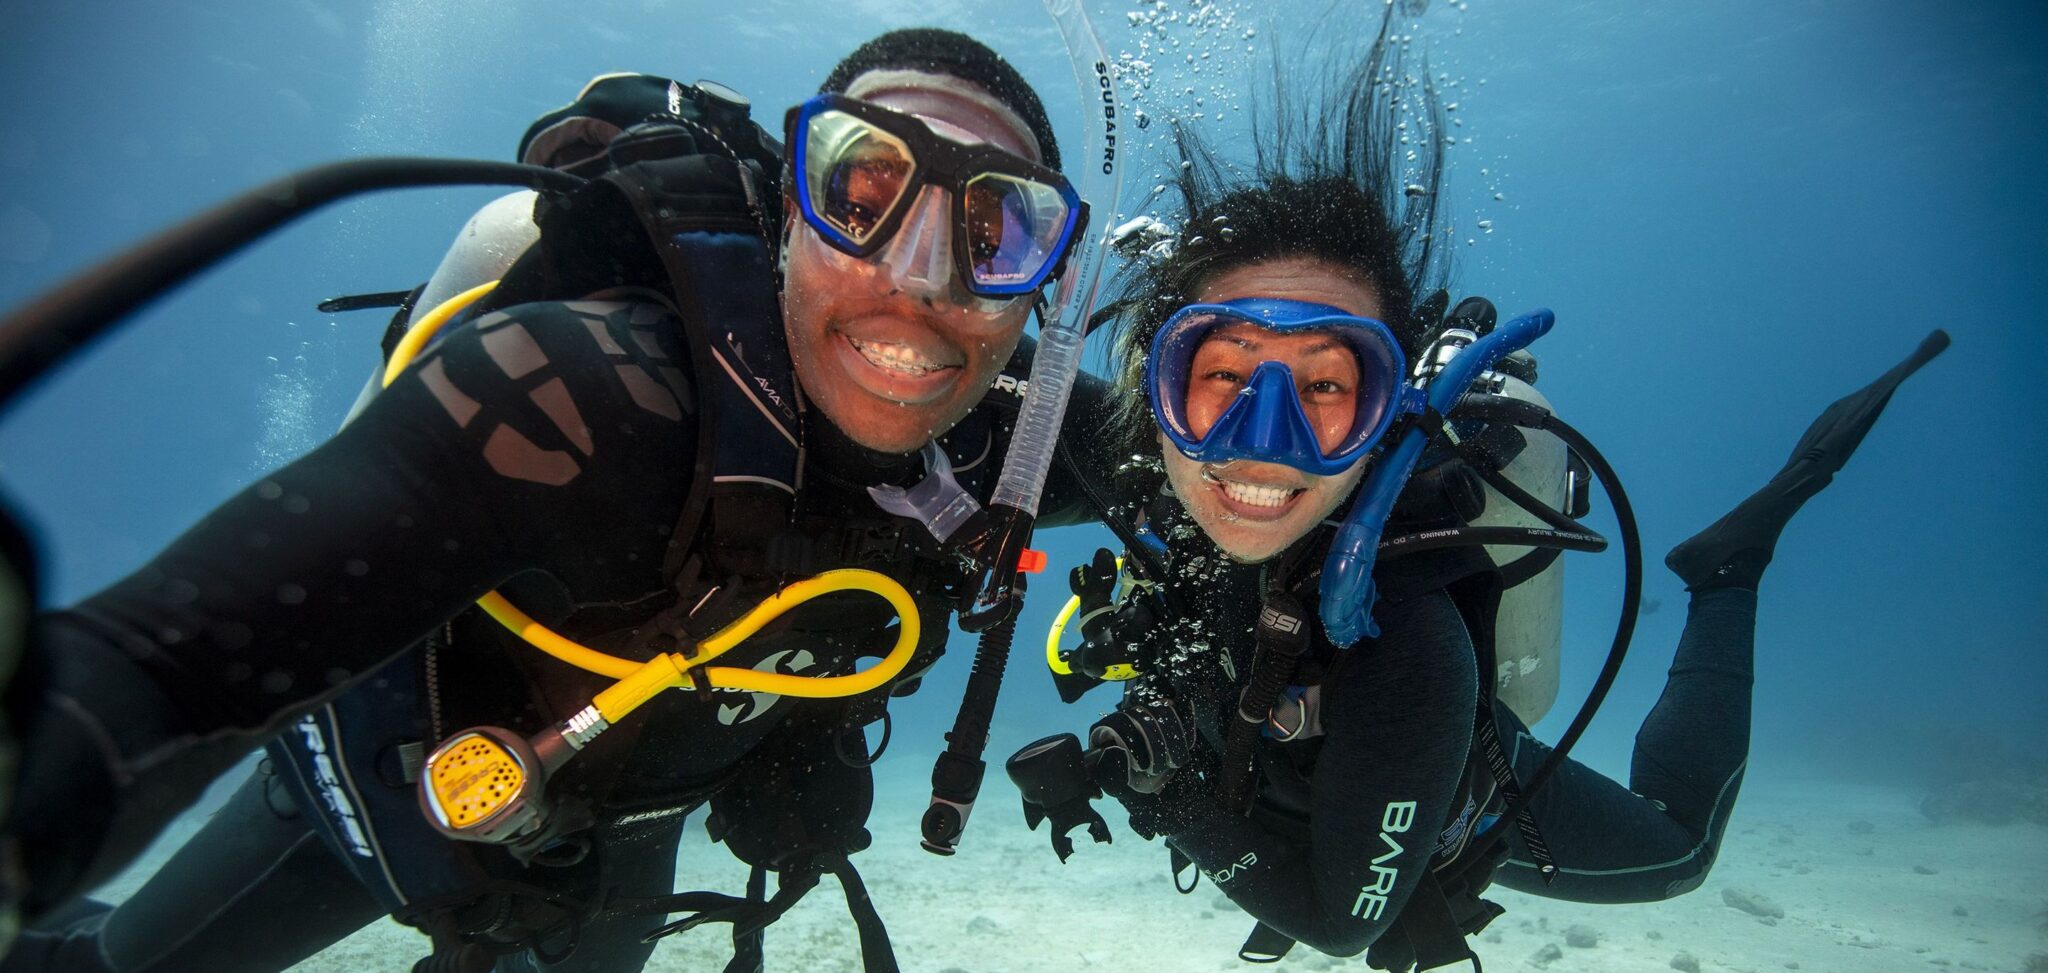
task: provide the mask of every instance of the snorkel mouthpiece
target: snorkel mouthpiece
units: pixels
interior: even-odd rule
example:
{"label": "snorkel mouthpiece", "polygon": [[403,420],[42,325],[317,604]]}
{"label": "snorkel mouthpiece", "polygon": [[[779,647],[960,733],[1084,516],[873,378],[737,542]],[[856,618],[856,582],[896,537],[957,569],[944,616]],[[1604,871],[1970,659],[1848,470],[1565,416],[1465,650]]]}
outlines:
{"label": "snorkel mouthpiece", "polygon": [[[1366,637],[1377,637],[1380,631],[1370,615],[1377,594],[1372,578],[1379,542],[1395,501],[1406,484],[1433,430],[1413,424],[1369,475],[1352,510],[1338,530],[1326,560],[1320,584],[1320,615],[1327,635],[1334,645],[1345,649]],[[1426,386],[1428,411],[1446,416],[1479,376],[1506,355],[1522,349],[1548,332],[1555,322],[1551,310],[1537,308],[1498,327],[1444,362]]]}

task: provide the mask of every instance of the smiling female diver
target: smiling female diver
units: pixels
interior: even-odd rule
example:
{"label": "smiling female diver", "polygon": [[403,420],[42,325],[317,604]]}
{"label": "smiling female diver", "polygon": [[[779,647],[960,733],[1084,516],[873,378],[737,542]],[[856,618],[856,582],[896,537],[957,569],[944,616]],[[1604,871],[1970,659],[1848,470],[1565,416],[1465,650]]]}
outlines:
{"label": "smiling female diver", "polygon": [[[1427,135],[1415,139],[1417,177],[1397,181],[1399,101],[1441,120],[1428,87],[1387,83],[1407,74],[1383,42],[1334,90],[1327,122],[1262,132],[1256,173],[1235,177],[1182,132],[1179,231],[1156,232],[1150,259],[1135,262],[1116,327],[1121,413],[1093,442],[1069,441],[1069,456],[1120,495],[1100,501],[1130,543],[1125,564],[1150,580],[1097,632],[1139,670],[1115,712],[1094,726],[1086,755],[1072,736],[1046,738],[1012,758],[1031,824],[1050,816],[1064,858],[1065,828],[1095,820],[1081,799],[1098,787],[1120,799],[1141,835],[1166,837],[1177,871],[1190,862],[1261,923],[1242,955],[1275,960],[1296,942],[1397,970],[1473,960],[1463,940],[1500,912],[1476,896],[1493,877],[1519,891],[1589,902],[1657,901],[1697,888],[1714,861],[1747,762],[1756,590],[1782,527],[1849,456],[1899,381],[1939,350],[1944,338],[1820,419],[1771,484],[1666,558],[1693,596],[1664,694],[1639,731],[1627,786],[1568,760],[1479,862],[1459,854],[1484,832],[1550,751],[1486,685],[1501,574],[1474,546],[1381,558],[1375,637],[1341,650],[1318,622],[1318,575],[1333,531],[1388,443],[1397,394],[1437,315],[1413,310],[1437,263],[1430,236],[1441,148]],[[1249,782],[1235,792],[1228,753],[1239,714],[1284,652],[1299,652],[1279,705],[1246,716]],[[1395,509],[1388,537],[1467,519],[1418,477]],[[1116,576],[1105,555],[1075,580],[1099,595]],[[1491,306],[1468,300],[1451,323],[1491,325]],[[1158,466],[1125,461],[1149,453]]]}

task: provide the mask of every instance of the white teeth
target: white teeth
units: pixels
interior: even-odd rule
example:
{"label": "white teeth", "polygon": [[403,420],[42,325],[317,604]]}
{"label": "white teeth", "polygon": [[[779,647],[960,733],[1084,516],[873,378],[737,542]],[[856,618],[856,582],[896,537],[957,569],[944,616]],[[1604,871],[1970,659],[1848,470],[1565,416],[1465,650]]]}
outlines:
{"label": "white teeth", "polygon": [[1232,500],[1249,505],[1265,507],[1279,507],[1300,490],[1247,484],[1231,480],[1218,480],[1224,491]]}
{"label": "white teeth", "polygon": [[901,344],[865,341],[848,336],[848,340],[868,361],[878,367],[918,377],[940,370],[946,366],[926,358],[907,346]]}

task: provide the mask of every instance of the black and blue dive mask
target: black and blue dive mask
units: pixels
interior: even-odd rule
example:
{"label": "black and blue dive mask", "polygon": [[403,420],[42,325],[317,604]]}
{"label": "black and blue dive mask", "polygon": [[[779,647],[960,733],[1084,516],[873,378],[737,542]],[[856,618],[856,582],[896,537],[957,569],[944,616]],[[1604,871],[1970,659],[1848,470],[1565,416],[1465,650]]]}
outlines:
{"label": "black and blue dive mask", "polygon": [[[1405,357],[1386,324],[1326,305],[1272,298],[1246,298],[1221,303],[1188,305],[1175,312],[1154,336],[1145,369],[1145,387],[1157,423],[1173,446],[1190,459],[1206,463],[1246,460],[1285,465],[1314,475],[1331,476],[1348,470],[1379,442],[1400,412],[1412,410],[1418,393],[1404,384]],[[1323,448],[1302,401],[1312,390],[1301,386],[1287,363],[1269,360],[1258,363],[1246,377],[1191,375],[1198,350],[1216,329],[1236,323],[1247,323],[1277,334],[1315,333],[1326,335],[1357,359],[1357,380],[1349,426],[1328,450]],[[1190,424],[1190,387],[1197,382],[1235,383],[1235,398],[1199,436]]]}
{"label": "black and blue dive mask", "polygon": [[[1034,292],[1059,272],[1085,224],[1087,209],[1070,183],[1057,171],[991,145],[963,143],[940,135],[914,116],[841,95],[823,93],[789,110],[785,120],[793,194],[806,223],[832,247],[854,257],[871,258],[901,234],[909,247],[950,230],[951,247],[920,247],[941,263],[950,249],[954,272],[972,295],[1004,299]],[[947,202],[918,203],[928,187],[943,191]],[[947,267],[915,269],[929,278]]]}

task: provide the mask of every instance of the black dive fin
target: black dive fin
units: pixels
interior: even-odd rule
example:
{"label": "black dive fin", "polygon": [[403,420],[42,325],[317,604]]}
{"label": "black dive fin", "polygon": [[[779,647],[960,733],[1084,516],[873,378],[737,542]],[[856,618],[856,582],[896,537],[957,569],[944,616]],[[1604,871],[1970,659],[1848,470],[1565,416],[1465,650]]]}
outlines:
{"label": "black dive fin", "polygon": [[1840,470],[1874,424],[1896,389],[1904,380],[1941,353],[1951,344],[1946,331],[1937,329],[1924,339],[1915,352],[1865,388],[1832,404],[1809,428],[1798,443],[1780,474],[1791,472],[1803,461],[1811,462],[1816,470],[1829,476]]}
{"label": "black dive fin", "polygon": [[1951,340],[1945,331],[1936,330],[1907,358],[1871,384],[1829,406],[1803,434],[1783,469],[1764,487],[1710,527],[1672,549],[1664,561],[1693,590],[1711,587],[1755,587],[1772,556],[1780,531],[1803,503],[1824,488],[1852,455],[1881,414],[1899,384],[1947,348]]}

